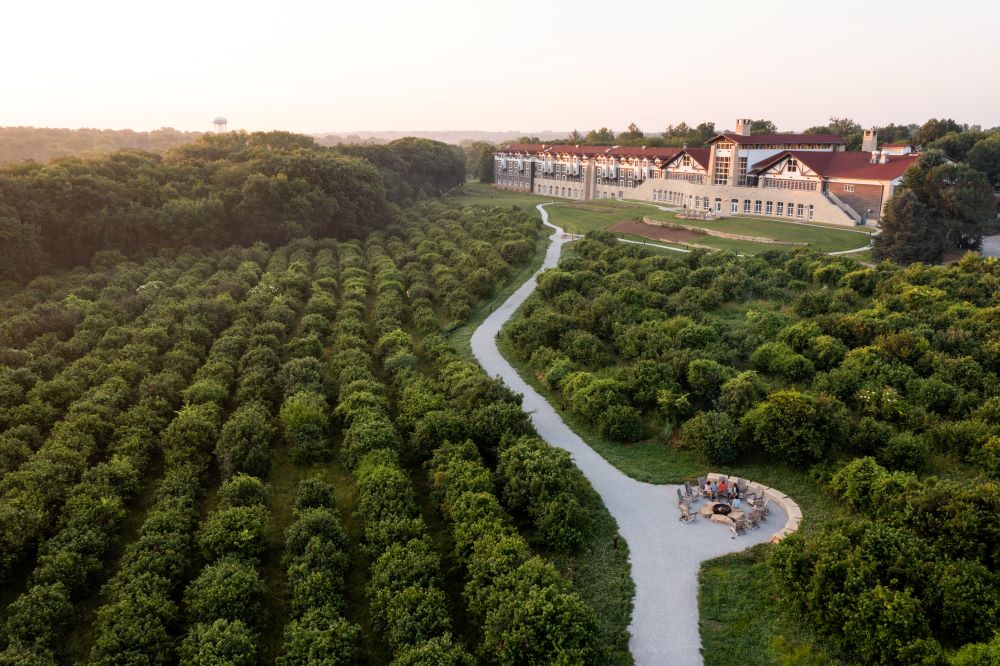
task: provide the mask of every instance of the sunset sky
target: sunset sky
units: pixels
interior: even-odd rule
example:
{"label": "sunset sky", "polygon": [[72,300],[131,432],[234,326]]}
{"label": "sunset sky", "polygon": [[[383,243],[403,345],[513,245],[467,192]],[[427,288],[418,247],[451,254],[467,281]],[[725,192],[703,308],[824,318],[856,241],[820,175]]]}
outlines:
{"label": "sunset sky", "polygon": [[979,0],[888,2],[846,0],[838,3],[768,2],[555,2],[504,0],[499,2],[360,0],[348,2],[196,2],[146,3],[94,1],[88,2],[18,2],[5,5],[0,54],[0,126],[211,129],[211,118],[224,114],[235,129],[341,133],[353,130],[583,130],[604,126],[619,130],[632,121],[650,133],[677,122],[715,121],[720,128],[731,127],[736,117],[769,118],[786,131],[824,123],[829,116],[850,116],[865,126],[924,121],[933,115],[988,127],[1000,125],[1000,46],[996,45],[1000,5]]}

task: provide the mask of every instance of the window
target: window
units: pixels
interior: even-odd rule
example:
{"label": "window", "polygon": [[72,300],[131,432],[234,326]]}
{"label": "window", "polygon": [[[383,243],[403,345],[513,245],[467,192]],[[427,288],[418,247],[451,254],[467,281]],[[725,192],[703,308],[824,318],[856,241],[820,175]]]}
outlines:
{"label": "window", "polygon": [[808,209],[808,219],[813,221],[814,217],[814,206],[809,204]]}
{"label": "window", "polygon": [[701,207],[701,197],[697,195],[694,199],[694,208],[696,209]]}
{"label": "window", "polygon": [[704,210],[708,211],[710,207],[709,198],[707,197],[703,197],[703,207],[702,205],[703,210]]}
{"label": "window", "polygon": [[690,167],[691,165],[691,160],[690,156],[685,154],[686,155],[682,156],[681,162],[681,166],[684,167]]}
{"label": "window", "polygon": [[777,202],[776,215],[778,216],[782,216],[784,211],[784,207],[783,202],[778,201],[780,202]]}
{"label": "window", "polygon": [[716,156],[715,169],[713,183],[716,185],[726,185],[728,182],[730,171],[730,158]]}
{"label": "window", "polygon": [[751,201],[749,200],[744,200],[743,203],[743,212],[748,215],[751,211]]}
{"label": "window", "polygon": [[797,206],[796,217],[800,219],[804,218],[804,205],[800,203]]}
{"label": "window", "polygon": [[855,185],[851,184],[844,184],[843,187],[843,191],[846,192],[854,192],[855,190]]}
{"label": "window", "polygon": [[756,200],[754,203],[754,211],[753,209],[754,214],[761,214],[762,204],[761,200]]}
{"label": "window", "polygon": [[739,205],[739,200],[737,199],[732,199],[731,202],[731,212],[735,214],[736,213],[738,213]]}
{"label": "window", "polygon": [[768,215],[772,215],[773,213],[773,202],[771,201],[767,201],[766,204],[766,214]]}
{"label": "window", "polygon": [[794,216],[794,204],[790,202],[787,205],[786,210],[786,214],[789,218]]}
{"label": "window", "polygon": [[737,185],[742,186],[747,186],[747,168],[748,158],[739,156],[737,164]]}
{"label": "window", "polygon": [[721,198],[715,198],[715,202],[714,200],[715,205],[714,210],[717,212],[721,212]]}
{"label": "window", "polygon": [[798,165],[797,161],[794,157],[790,157],[788,161],[785,170],[790,173],[798,172]]}

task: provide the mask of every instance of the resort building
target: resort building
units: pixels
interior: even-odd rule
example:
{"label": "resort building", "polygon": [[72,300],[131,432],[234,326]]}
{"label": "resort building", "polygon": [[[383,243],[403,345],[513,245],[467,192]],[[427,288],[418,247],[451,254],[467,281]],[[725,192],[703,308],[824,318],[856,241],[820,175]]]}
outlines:
{"label": "resort building", "polygon": [[834,135],[790,134],[750,134],[750,120],[737,120],[736,132],[719,134],[702,149],[526,144],[500,146],[495,156],[495,180],[497,188],[579,200],[615,198],[662,203],[718,216],[757,215],[849,225],[876,224],[906,169],[920,159],[907,145],[895,144],[878,149],[876,130],[866,130],[862,152],[847,152],[845,139]]}

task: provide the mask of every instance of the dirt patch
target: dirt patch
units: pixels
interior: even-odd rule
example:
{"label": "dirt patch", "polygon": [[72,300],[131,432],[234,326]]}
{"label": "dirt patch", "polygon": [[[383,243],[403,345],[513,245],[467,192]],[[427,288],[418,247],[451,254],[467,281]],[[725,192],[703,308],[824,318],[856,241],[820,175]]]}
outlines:
{"label": "dirt patch", "polygon": [[636,220],[625,220],[615,224],[608,229],[612,232],[629,234],[639,236],[653,240],[680,243],[686,243],[703,238],[707,235],[692,230],[684,229],[674,229],[646,224]]}

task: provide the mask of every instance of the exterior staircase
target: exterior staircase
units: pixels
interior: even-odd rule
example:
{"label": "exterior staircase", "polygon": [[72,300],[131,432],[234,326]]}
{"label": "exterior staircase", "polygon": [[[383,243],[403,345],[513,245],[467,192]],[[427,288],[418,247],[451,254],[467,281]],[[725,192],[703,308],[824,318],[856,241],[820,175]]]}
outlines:
{"label": "exterior staircase", "polygon": [[863,224],[861,216],[850,206],[846,204],[834,194],[825,189],[822,192],[825,197],[847,215],[855,224],[859,225]]}

